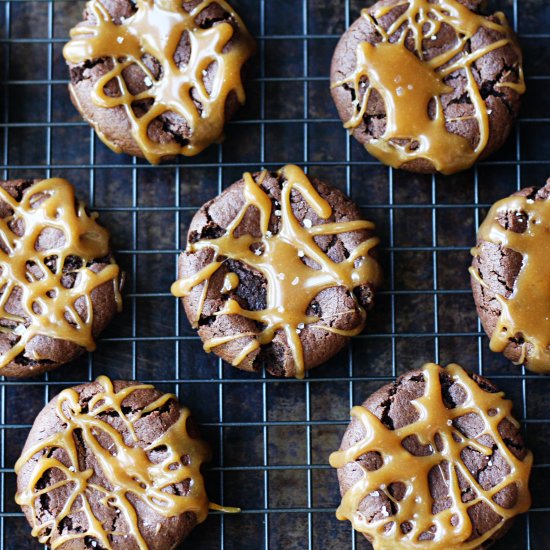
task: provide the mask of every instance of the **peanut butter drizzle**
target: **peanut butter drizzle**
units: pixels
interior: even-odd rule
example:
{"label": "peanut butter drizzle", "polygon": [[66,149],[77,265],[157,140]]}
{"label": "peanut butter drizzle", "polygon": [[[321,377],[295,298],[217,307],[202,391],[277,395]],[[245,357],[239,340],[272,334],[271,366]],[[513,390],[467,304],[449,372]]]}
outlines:
{"label": "peanut butter drizzle", "polygon": [[[120,270],[114,261],[97,273],[87,266],[89,262],[109,256],[109,233],[96,222],[97,213],[88,214],[83,203],[76,204],[73,187],[65,180],[56,178],[41,181],[28,189],[19,202],[0,186],[0,200],[9,206],[13,214],[0,220],[0,332],[14,334],[20,337],[10,350],[0,356],[0,371],[25,350],[26,346],[35,336],[42,335],[55,339],[72,342],[90,351],[94,350],[92,291],[104,283],[112,282],[119,311],[123,307],[119,290],[120,280]],[[62,283],[64,265],[67,258],[77,256],[82,262],[82,267],[76,270],[77,278],[72,288],[65,288]],[[64,240],[58,248],[47,247],[43,250],[38,250],[38,240],[46,230],[63,234]],[[25,313],[24,317],[12,314],[9,299],[14,292],[19,293],[21,305]],[[85,313],[84,317],[78,314],[75,303],[84,299]],[[49,268],[45,261],[50,262],[52,256],[56,257],[54,268]],[[21,237],[14,230],[18,224],[23,224]],[[40,357],[35,351],[33,359],[40,361]]]}
{"label": "peanut butter drizzle", "polygon": [[[307,326],[346,336],[356,335],[363,330],[366,314],[352,292],[354,288],[367,283],[377,286],[382,282],[379,264],[368,254],[380,241],[373,236],[362,243],[341,263],[333,262],[314,241],[315,236],[340,234],[375,227],[371,222],[361,220],[322,224],[311,227],[303,226],[295,216],[291,204],[291,192],[297,190],[319,216],[325,220],[331,216],[332,210],[328,202],[320,196],[300,167],[288,165],[279,172],[285,181],[281,194],[280,214],[281,228],[279,233],[272,235],[268,228],[272,210],[271,200],[260,186],[267,173],[263,173],[259,182],[255,182],[250,173],[244,174],[245,185],[244,190],[245,204],[222,237],[215,239],[204,239],[188,245],[187,252],[194,252],[206,248],[214,249],[217,257],[230,258],[244,263],[261,273],[267,281],[267,308],[260,311],[250,311],[242,308],[236,300],[230,298],[216,315],[239,315],[262,323],[265,327],[261,333],[243,333],[209,340],[203,345],[206,351],[240,338],[253,338],[233,362],[236,367],[252,352],[272,341],[278,331],[283,331],[294,358],[297,378],[304,377],[304,359],[300,333]],[[361,323],[355,329],[343,330],[319,324],[320,318],[306,313],[313,299],[325,288],[344,286],[351,294],[362,317]],[[201,301],[194,326],[198,325],[210,278],[224,262],[217,259],[193,275],[176,281],[172,287],[172,293],[179,297],[188,296],[194,287],[204,284]],[[262,236],[258,238],[248,234],[235,238],[234,233],[241,223],[248,209],[253,206],[259,210]],[[306,256],[320,265],[320,269],[311,269],[301,260]]]}
{"label": "peanut butter drizzle", "polygon": [[[77,392],[71,388],[60,393],[56,405],[56,414],[66,428],[28,448],[14,466],[17,475],[28,461],[36,460],[27,489],[16,494],[16,503],[33,511],[33,534],[41,543],[50,545],[55,549],[72,540],[91,537],[108,550],[112,549],[112,537],[131,535],[141,550],[146,550],[148,546],[140,531],[137,513],[128,496],[133,495],[161,516],[169,518],[192,511],[200,524],[208,515],[209,505],[200,468],[209,457],[209,449],[203,441],[191,437],[187,431],[187,420],[191,412],[183,407],[178,420],[162,435],[147,447],[141,448],[135,432],[135,424],[143,415],[162,408],[169,400],[177,400],[175,395],[165,394],[140,411],[127,415],[122,410],[123,402],[136,391],[155,388],[150,385],[134,385],[115,392],[112,381],[102,375],[97,381],[103,388],[89,402],[87,411],[82,410]],[[57,488],[73,486],[71,495],[58,516],[48,521],[40,520],[36,513],[37,502],[41,496]],[[115,508],[124,518],[128,532],[112,532],[93,512],[87,495],[91,490],[105,494],[101,501],[104,506]],[[81,470],[75,438],[78,429],[87,448],[91,450],[110,488],[91,483],[90,478],[95,474],[92,469]],[[84,514],[88,524],[86,532],[61,535],[51,541],[50,532],[59,533],[63,519],[78,512]],[[122,434],[99,416],[108,411],[114,411],[125,422],[135,446],[127,445]],[[39,490],[37,485],[45,473],[53,468],[64,473],[65,480]],[[99,443],[96,435],[101,432],[107,433],[116,450],[113,455]],[[168,452],[161,463],[153,463],[147,454],[161,446]],[[187,495],[170,494],[170,487],[189,480],[189,491]],[[48,449],[63,449],[68,457],[69,466],[57,458],[49,456]],[[189,457],[188,463],[183,462],[184,455]]]}
{"label": "peanut butter drizzle", "polygon": [[[544,373],[550,372],[550,261],[550,200],[533,200],[518,196],[513,196],[495,203],[478,231],[478,240],[493,243],[515,251],[524,257],[521,270],[515,282],[512,294],[507,298],[499,294],[495,294],[502,310],[490,342],[490,349],[496,352],[502,352],[510,343],[511,339],[517,338],[521,343],[522,352],[518,364],[524,363],[527,368],[535,372]],[[507,212],[512,212],[527,219],[527,230],[523,233],[517,233],[502,227],[498,221],[499,215]],[[487,287],[478,270],[472,267],[469,272],[482,286]],[[472,250],[474,256],[479,255],[479,247]]]}
{"label": "peanut butter drizzle", "polygon": [[[364,42],[357,48],[357,69],[348,77],[332,86],[350,86],[359,98],[364,91],[362,103],[355,101],[356,112],[344,126],[352,131],[363,123],[372,90],[376,90],[384,100],[386,115],[386,129],[384,135],[365,144],[368,152],[386,164],[398,168],[409,162],[419,159],[429,160],[440,173],[449,174],[471,167],[483,152],[489,140],[490,124],[486,106],[472,71],[473,63],[490,52],[506,46],[513,46],[520,59],[518,69],[520,77],[518,82],[498,83],[496,87],[508,87],[523,95],[525,91],[520,49],[504,15],[500,12],[496,14],[501,23],[492,22],[472,12],[455,0],[405,0],[395,4],[378,7],[372,16],[366,8],[361,13],[380,35],[382,41],[374,45]],[[444,78],[458,71],[466,73],[468,95],[474,107],[480,135],[475,150],[466,139],[448,130],[441,100],[442,96],[452,92],[452,88],[444,83]],[[444,23],[452,27],[457,33],[456,46],[432,59],[426,59],[424,40],[434,40]],[[466,43],[482,28],[498,32],[503,38],[472,53],[465,52]],[[400,6],[408,7],[386,31],[377,21]],[[414,53],[405,48],[405,40],[411,34],[416,48]],[[435,116],[431,120],[428,110],[431,101],[435,101]],[[407,144],[400,144],[397,140],[405,140]],[[401,30],[405,24],[407,31]]]}
{"label": "peanut butter drizzle", "polygon": [[[351,414],[361,422],[366,432],[364,439],[348,449],[332,453],[329,464],[338,469],[350,463],[363,469],[363,477],[346,492],[337,511],[337,519],[350,521],[355,529],[369,536],[376,550],[422,548],[441,550],[460,548],[465,550],[477,548],[494,534],[509,519],[528,510],[530,506],[528,480],[532,462],[531,452],[521,461],[510,452],[498,430],[499,423],[506,419],[518,426],[511,415],[512,403],[504,398],[503,392],[491,393],[483,391],[459,365],[451,364],[444,370],[465,390],[467,397],[465,402],[453,409],[447,408],[443,401],[439,375],[442,368],[434,364],[427,364],[422,368],[427,389],[422,397],[412,401],[420,415],[419,420],[402,428],[390,430],[370,411],[360,406],[352,408]],[[460,458],[463,449],[470,447],[489,457],[494,453],[491,448],[465,436],[453,425],[453,421],[465,415],[475,413],[484,422],[484,429],[477,437],[485,433],[492,438],[510,467],[510,472],[501,483],[486,491],[481,487]],[[449,495],[452,503],[450,508],[437,514],[432,513],[433,500],[430,492],[428,475],[432,468],[450,463]],[[484,502],[502,517],[501,522],[478,538],[468,541],[472,531],[472,524],[467,511],[478,502]],[[362,500],[375,491],[383,492],[397,507],[397,514],[388,513],[384,519],[371,521],[357,510]],[[517,503],[511,508],[503,508],[494,501],[495,495],[505,487],[515,483],[518,491]],[[430,445],[434,452],[427,456],[414,456],[403,447],[402,442],[407,436],[417,436],[422,445]],[[379,452],[384,462],[380,469],[370,472],[354,461],[367,452]],[[457,475],[459,470],[476,494],[475,498],[463,503]],[[396,481],[406,484],[405,498],[397,502],[391,495],[387,487]],[[432,527],[436,528],[435,539],[422,541],[418,537]],[[436,451],[435,435],[440,437],[443,444],[443,451]],[[400,527],[406,521],[413,528],[406,535]],[[455,527],[451,523],[451,519],[459,521]]]}
{"label": "peanut butter drizzle", "polygon": [[[123,107],[130,122],[132,136],[149,162],[156,165],[163,157],[181,154],[188,156],[196,155],[212,143],[222,139],[227,97],[233,92],[242,105],[246,99],[241,76],[241,68],[254,52],[254,43],[242,21],[225,0],[215,0],[237,22],[240,35],[227,51],[224,50],[235,36],[233,26],[226,22],[216,24],[208,29],[200,29],[194,21],[214,0],[204,0],[188,13],[183,7],[182,0],[136,0],[137,12],[117,25],[99,0],[90,0],[86,8],[96,19],[77,26],[71,30],[71,40],[64,48],[64,57],[70,64],[78,64],[98,58],[111,58],[114,67],[95,84],[91,98],[96,106],[104,108]],[[187,144],[154,142],[148,135],[148,128],[152,121],[168,111],[184,117],[192,133]],[[130,65],[138,65],[146,75],[146,84],[150,83],[148,89],[136,95],[130,93],[121,73]],[[186,66],[181,69],[173,58],[184,33],[190,38],[191,56]],[[143,60],[145,54],[150,54],[159,61],[162,67],[162,76],[157,80]],[[138,117],[131,105],[140,100],[154,100],[153,104],[146,114]],[[204,81],[209,65],[217,63],[211,94],[207,92]],[[120,97],[106,95],[104,88],[114,78],[120,87]],[[122,150],[94,125],[97,133],[104,143],[117,153]],[[202,105],[202,112],[196,107],[191,92]]]}

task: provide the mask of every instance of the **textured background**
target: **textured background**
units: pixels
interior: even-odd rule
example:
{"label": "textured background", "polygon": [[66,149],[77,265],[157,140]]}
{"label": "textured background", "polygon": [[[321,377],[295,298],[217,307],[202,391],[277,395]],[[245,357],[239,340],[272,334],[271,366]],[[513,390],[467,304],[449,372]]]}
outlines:
{"label": "textured background", "polygon": [[[14,465],[35,415],[50,398],[67,386],[105,374],[117,378],[137,378],[176,393],[191,407],[215,453],[207,478],[211,500],[244,508],[238,516],[213,515],[195,531],[184,547],[207,549],[364,549],[370,546],[333,515],[339,500],[335,473],[327,465],[329,453],[337,448],[351,407],[391,378],[426,361],[457,362],[492,378],[514,400],[536,460],[532,481],[533,511],[518,520],[508,537],[496,549],[548,548],[550,517],[548,469],[550,465],[550,416],[547,409],[550,378],[527,374],[488,350],[488,340],[480,330],[468,284],[469,249],[489,204],[523,186],[541,185],[550,174],[550,5],[548,0],[492,0],[491,5],[505,10],[520,36],[525,55],[528,89],[518,126],[503,151],[470,171],[450,177],[417,176],[389,169],[372,160],[342,129],[328,91],[329,60],[338,38],[366,2],[339,0],[233,0],[258,42],[259,52],[252,66],[247,106],[227,129],[227,141],[194,158],[159,167],[112,153],[97,139],[68,102],[66,67],[60,54],[70,27],[78,21],[85,2],[72,0],[0,0],[0,77],[1,81],[0,166],[3,178],[62,176],[72,181],[81,196],[100,212],[103,223],[111,230],[119,261],[128,273],[124,311],[100,340],[97,352],[40,379],[18,382],[0,379],[0,549],[24,550],[38,547],[13,499],[15,487]],[[247,170],[277,168],[288,161],[308,166],[310,172],[348,191],[375,223],[382,238],[386,281],[364,335],[354,339],[349,348],[303,381],[274,379],[263,375],[242,374],[204,353],[176,301],[168,292],[175,275],[176,255],[185,241],[186,226],[196,209]]]}

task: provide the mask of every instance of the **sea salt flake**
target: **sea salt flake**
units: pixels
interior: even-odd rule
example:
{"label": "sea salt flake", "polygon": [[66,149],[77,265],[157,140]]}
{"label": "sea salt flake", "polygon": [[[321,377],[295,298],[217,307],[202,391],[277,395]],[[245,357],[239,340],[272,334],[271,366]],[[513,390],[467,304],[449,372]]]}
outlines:
{"label": "sea salt flake", "polygon": [[20,324],[14,329],[14,333],[18,335],[21,335],[25,333],[26,329],[26,328],[24,325]]}
{"label": "sea salt flake", "polygon": [[296,329],[296,333],[299,334],[301,333],[301,330],[300,329]]}
{"label": "sea salt flake", "polygon": [[407,86],[408,90],[413,90],[414,88],[414,86],[410,84]]}
{"label": "sea salt flake", "polygon": [[309,228],[313,227],[311,226],[313,225],[311,220],[306,218],[306,219],[303,220],[303,223],[304,227]]}
{"label": "sea salt flake", "polygon": [[396,90],[396,92],[398,96],[402,96],[404,93],[404,88],[402,87],[398,87]]}
{"label": "sea salt flake", "polygon": [[153,82],[151,78],[147,76],[146,78],[145,76],[144,83],[148,86],[152,86],[153,84]]}
{"label": "sea salt flake", "polygon": [[450,426],[454,425],[453,424],[453,423],[452,419],[448,419],[447,421],[447,425]]}
{"label": "sea salt flake", "polygon": [[276,215],[274,216],[281,217],[282,215],[282,214],[281,210],[275,210],[274,214]]}
{"label": "sea salt flake", "polygon": [[493,112],[493,110],[489,109],[487,112],[488,115],[491,115]]}
{"label": "sea salt flake", "polygon": [[437,40],[437,36],[436,35],[432,35],[431,40],[433,41]]}
{"label": "sea salt flake", "polygon": [[97,547],[97,543],[95,540],[91,542],[92,547],[95,547],[93,548]]}
{"label": "sea salt flake", "polygon": [[299,323],[297,326],[297,328],[301,330],[305,328],[305,324],[303,323]]}
{"label": "sea salt flake", "polygon": [[202,72],[202,74],[205,78],[207,75],[208,74],[206,69],[205,68]]}
{"label": "sea salt flake", "polygon": [[68,469],[70,470],[68,471],[75,472],[75,468],[74,466],[70,466]]}
{"label": "sea salt flake", "polygon": [[374,491],[370,493],[370,496],[374,497],[378,497],[380,495],[379,491]]}
{"label": "sea salt flake", "polygon": [[259,248],[254,251],[254,253],[255,255],[260,256],[262,255],[262,250]]}
{"label": "sea salt flake", "polygon": [[291,284],[294,286],[298,285],[299,281],[299,277],[295,277]]}
{"label": "sea salt flake", "polygon": [[301,258],[303,258],[305,255],[304,251],[300,250],[298,252],[298,256]]}
{"label": "sea salt flake", "polygon": [[383,516],[383,517],[387,517],[389,516],[389,512],[387,510],[386,506],[382,506],[381,512]]}
{"label": "sea salt flake", "polygon": [[268,238],[272,237],[272,233],[271,231],[267,231],[266,233],[266,237]]}
{"label": "sea salt flake", "polygon": [[279,280],[281,280],[281,281],[285,279],[285,274],[283,273],[279,273],[278,276]]}
{"label": "sea salt flake", "polygon": [[122,44],[124,42],[124,38],[122,36],[118,36],[120,37],[116,37],[118,38],[116,39],[119,44]]}

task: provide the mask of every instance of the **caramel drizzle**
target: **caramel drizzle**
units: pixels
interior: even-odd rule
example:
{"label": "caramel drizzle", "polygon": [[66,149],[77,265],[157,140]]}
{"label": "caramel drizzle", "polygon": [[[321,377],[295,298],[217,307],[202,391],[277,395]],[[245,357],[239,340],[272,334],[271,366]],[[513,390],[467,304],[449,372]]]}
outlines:
{"label": "caramel drizzle", "polygon": [[[527,484],[532,463],[532,453],[520,460],[510,452],[498,430],[499,424],[505,419],[519,426],[511,415],[512,403],[504,398],[503,392],[493,394],[482,390],[459,365],[451,364],[445,370],[467,393],[465,403],[451,410],[443,403],[440,379],[441,366],[427,363],[422,370],[426,386],[425,394],[412,402],[418,411],[421,418],[407,426],[394,430],[387,429],[378,418],[366,408],[359,406],[352,409],[351,413],[364,427],[366,434],[363,439],[348,449],[332,453],[329,463],[335,468],[342,468],[351,463],[363,469],[363,477],[346,492],[337,511],[337,519],[350,521],[355,529],[371,537],[375,549],[425,548],[446,550],[452,548],[474,549],[490,538],[509,519],[528,510],[530,506],[530,497]],[[483,489],[462,461],[461,453],[468,446],[488,457],[492,457],[492,449],[462,434],[452,423],[457,419],[472,412],[478,415],[485,425],[482,433],[491,436],[510,468],[510,472],[501,483],[488,490]],[[429,488],[428,475],[432,468],[450,463],[449,494],[452,503],[450,508],[435,515],[431,512],[433,500]],[[474,540],[467,541],[473,531],[468,509],[480,502],[485,502],[502,517],[502,521],[493,528]],[[374,491],[382,492],[396,507],[397,513],[378,520],[370,520],[358,511],[360,502]],[[518,500],[513,508],[503,508],[494,501],[495,495],[505,487],[515,483],[518,490]],[[416,436],[422,445],[429,445],[434,452],[427,456],[414,456],[403,447],[402,441],[409,436]],[[380,470],[368,471],[355,461],[362,455],[369,452],[379,452],[384,462]],[[462,502],[457,472],[461,473],[475,492],[475,498],[468,502]],[[402,482],[407,486],[404,498],[398,501],[391,496],[387,487],[394,482]],[[432,528],[436,528],[434,539],[422,541],[418,537]],[[443,446],[442,451],[436,451],[435,436],[440,436]],[[406,535],[400,527],[406,521],[412,528]],[[451,524],[451,519],[458,520],[456,527]]]}
{"label": "caramel drizzle", "polygon": [[[92,100],[97,107],[108,108],[123,107],[130,122],[132,135],[146,159],[154,165],[164,157],[181,154],[188,156],[196,155],[212,143],[222,139],[227,97],[233,92],[242,105],[246,99],[241,76],[241,68],[254,52],[254,43],[242,21],[225,0],[204,0],[189,12],[184,9],[182,0],[136,0],[137,12],[117,25],[100,0],[89,0],[87,9],[96,19],[77,26],[71,30],[71,40],[63,50],[65,60],[74,65],[100,58],[111,58],[114,67],[94,85]],[[191,131],[191,136],[185,146],[178,143],[159,143],[149,139],[148,128],[152,121],[167,112],[176,113],[185,119]],[[214,2],[223,8],[237,23],[240,35],[227,51],[223,51],[235,35],[234,27],[225,22],[216,24],[208,29],[200,29],[194,21],[202,11]],[[121,73],[131,65],[138,65],[146,76],[145,81],[148,89],[136,95],[131,94]],[[185,32],[190,39],[191,56],[186,66],[180,69],[173,57]],[[150,54],[159,61],[162,67],[162,76],[157,80],[144,62],[144,54]],[[153,106],[142,116],[138,116],[131,105],[141,100],[154,100]],[[204,80],[209,65],[217,63],[211,94],[207,92]],[[113,78],[117,81],[121,95],[117,97],[106,95],[104,88]],[[101,140],[114,151],[120,153],[121,149],[93,124]],[[192,91],[202,106],[199,111],[191,95]]]}
{"label": "caramel drizzle", "polygon": [[[97,223],[97,213],[88,214],[83,203],[76,204],[73,187],[65,180],[56,178],[41,181],[25,191],[19,202],[0,186],[0,201],[5,203],[13,210],[13,214],[0,220],[0,332],[14,334],[20,337],[10,350],[0,356],[0,371],[25,350],[28,343],[37,335],[43,335],[55,339],[73,342],[89,351],[94,350],[92,290],[111,280],[119,311],[122,305],[119,288],[121,271],[114,261],[99,272],[95,272],[87,266],[90,261],[109,256],[109,233]],[[64,262],[71,256],[77,256],[82,262],[82,267],[76,270],[77,278],[72,288],[65,288],[62,283]],[[55,230],[64,235],[64,242],[57,248],[37,249],[38,240],[45,230]],[[25,315],[21,317],[10,312],[9,298],[14,292],[18,294]],[[76,301],[84,299],[85,316],[81,317],[76,308]],[[12,228],[22,222],[24,234],[19,237]],[[56,257],[54,268],[49,268],[45,260],[51,261],[52,256]],[[34,351],[33,359],[38,361],[42,358]]]}
{"label": "caramel drizzle", "polygon": [[[278,331],[283,331],[294,358],[297,378],[303,378],[305,367],[300,332],[306,328],[319,329],[345,336],[353,336],[363,331],[366,313],[353,294],[353,289],[363,284],[370,283],[376,286],[381,283],[381,271],[378,263],[368,254],[380,241],[373,236],[362,243],[341,263],[333,262],[314,241],[315,236],[332,235],[374,228],[372,223],[364,220],[330,223],[307,227],[301,224],[295,216],[291,204],[291,192],[298,191],[320,218],[327,219],[333,212],[328,202],[320,196],[300,167],[288,165],[278,173],[285,179],[281,194],[280,212],[281,228],[279,233],[272,235],[268,228],[272,210],[272,202],[260,185],[268,173],[264,171],[257,183],[249,173],[244,174],[244,193],[245,203],[222,237],[215,239],[204,239],[188,245],[187,251],[192,253],[205,248],[214,249],[217,259],[193,275],[176,281],[172,287],[172,293],[179,297],[187,297],[196,286],[204,284],[194,328],[198,326],[211,277],[223,263],[222,257],[237,260],[260,272],[267,280],[267,308],[260,311],[250,311],[243,308],[231,297],[216,315],[240,315],[263,324],[265,328],[259,333],[241,333],[225,337],[209,339],[203,346],[208,351],[234,340],[249,338],[249,342],[232,364],[236,367],[251,353],[272,341]],[[346,288],[354,299],[362,320],[355,329],[343,330],[320,324],[321,318],[306,313],[313,299],[324,289],[341,286]],[[258,238],[248,234],[235,238],[234,234],[251,206],[259,210],[262,237]],[[319,264],[320,269],[311,269],[302,260],[305,256]]]}
{"label": "caramel drizzle", "polygon": [[[364,93],[362,103],[355,99],[355,113],[345,125],[350,131],[363,124],[372,90],[376,90],[384,100],[386,115],[386,129],[384,135],[365,144],[368,152],[386,164],[398,168],[413,160],[426,159],[441,173],[450,174],[471,167],[483,152],[489,139],[490,127],[487,108],[473,74],[472,67],[473,63],[494,50],[511,45],[521,60],[518,65],[519,81],[497,84],[496,87],[508,87],[523,95],[525,91],[520,49],[503,13],[495,14],[502,23],[492,22],[480,15],[475,14],[455,0],[438,0],[437,4],[429,0],[405,0],[389,5],[376,7],[372,16],[366,8],[361,14],[381,36],[381,42],[373,45],[363,41],[357,48],[357,69],[348,77],[336,83],[332,87],[350,86],[358,98]],[[467,78],[467,92],[476,112],[474,117],[479,127],[479,141],[474,150],[466,139],[448,130],[440,96],[453,92],[452,88],[444,83],[444,78],[463,70]],[[457,32],[456,46],[432,59],[426,59],[423,45],[425,40],[435,40],[444,22]],[[466,53],[465,46],[481,27],[499,33],[504,37],[472,53]],[[400,6],[408,7],[386,31],[377,21]],[[415,53],[406,48],[405,41],[410,34],[414,40]],[[432,120],[427,112],[431,101],[435,101],[435,116]],[[402,139],[407,144],[399,144]]]}
{"label": "caramel drizzle", "polygon": [[[529,369],[535,372],[545,373],[550,372],[550,265],[548,259],[550,252],[549,224],[550,216],[550,200],[531,200],[524,197],[514,196],[499,201],[493,206],[479,230],[478,240],[493,243],[521,254],[523,258],[522,268],[515,282],[512,294],[507,298],[497,293],[494,294],[501,307],[501,312],[490,341],[490,350],[501,353],[510,343],[512,339],[518,339],[522,350],[518,364],[524,364]],[[500,215],[511,211],[515,215],[525,217],[527,221],[527,230],[523,233],[516,233],[501,226],[498,221]],[[476,281],[486,288],[490,288],[482,278],[478,269],[471,267],[470,272]],[[479,246],[471,251],[474,256],[479,255]]]}
{"label": "caramel drizzle", "polygon": [[[188,408],[182,408],[179,418],[169,429],[149,446],[141,448],[134,426],[145,414],[161,409],[167,402],[178,399],[173,394],[164,394],[142,410],[126,415],[122,409],[123,402],[136,391],[154,389],[152,385],[134,385],[115,392],[112,381],[102,375],[97,381],[103,388],[89,402],[87,411],[83,411],[79,403],[79,394],[73,389],[63,390],[57,399],[56,413],[65,428],[27,449],[17,462],[15,468],[17,475],[28,461],[36,460],[28,486],[24,491],[16,493],[16,502],[34,512],[32,533],[41,543],[50,545],[55,549],[72,540],[91,537],[108,550],[112,549],[112,537],[131,535],[141,550],[146,550],[148,546],[139,529],[139,517],[127,494],[132,494],[162,517],[174,517],[189,512],[195,513],[198,523],[203,522],[208,515],[209,505],[200,468],[209,455],[208,446],[200,440],[192,438],[187,431],[187,420],[190,414]],[[107,507],[115,508],[125,521],[128,532],[110,531],[94,514],[87,496],[90,491],[97,491],[104,495],[100,502]],[[46,521],[37,516],[37,501],[44,495],[58,488],[68,486],[74,489],[58,516]],[[81,470],[75,438],[77,429],[81,433],[86,446],[94,455],[111,489],[89,482],[94,473],[92,469]],[[84,514],[88,524],[85,532],[58,535],[53,541],[49,532],[61,533],[60,525],[65,517],[79,513]],[[99,416],[108,411],[114,411],[124,422],[135,445],[126,444],[122,434]],[[66,478],[41,490],[36,487],[45,473],[52,469],[60,470]],[[189,480],[189,492],[186,496],[168,493],[171,487]],[[151,463],[148,454],[158,448],[167,449],[166,457],[159,463]],[[106,433],[112,441],[113,454],[99,443],[96,435],[101,432]],[[62,448],[66,453],[70,465],[50,456],[48,450]],[[183,456],[189,456],[188,464],[182,461]]]}

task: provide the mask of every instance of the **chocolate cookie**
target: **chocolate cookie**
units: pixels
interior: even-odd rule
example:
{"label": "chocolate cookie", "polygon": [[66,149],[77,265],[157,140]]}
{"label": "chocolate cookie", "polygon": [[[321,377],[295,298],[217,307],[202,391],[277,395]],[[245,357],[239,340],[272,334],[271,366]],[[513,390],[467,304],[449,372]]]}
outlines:
{"label": "chocolate cookie", "polygon": [[16,497],[33,529],[32,534],[43,544],[75,550],[96,548],[118,550],[145,548],[152,550],[169,550],[175,548],[197,524],[207,519],[209,506],[200,469],[209,454],[207,446],[200,439],[196,429],[189,419],[189,410],[179,405],[176,396],[159,392],[153,386],[121,381],[112,382],[102,375],[96,382],[81,385],[61,392],[39,414],[29,435],[21,457],[15,467],[17,475],[17,493]]}
{"label": "chocolate cookie", "polygon": [[172,293],[182,297],[187,315],[203,341],[206,351],[213,351],[225,360],[244,370],[257,372],[263,365],[272,375],[302,378],[307,370],[324,362],[342,349],[350,337],[362,331],[375,289],[381,283],[381,270],[372,253],[379,240],[373,236],[373,224],[362,219],[358,207],[342,193],[314,178],[309,179],[297,166],[287,166],[277,173],[263,172],[252,175],[248,173],[219,196],[205,204],[192,220],[188,235],[188,245],[179,262],[180,280],[173,285]]}
{"label": "chocolate cookie", "polygon": [[35,376],[55,368],[74,359],[85,351],[95,349],[95,339],[121,307],[120,289],[122,284],[121,272],[110,253],[108,232],[96,222],[97,214],[88,213],[83,203],[76,202],[73,188],[66,180],[56,179],[0,181],[0,375],[18,377]]}
{"label": "chocolate cookie", "polygon": [[485,378],[465,372],[459,365],[450,365],[444,369],[434,364],[427,364],[422,369],[410,372],[378,390],[361,405],[352,410],[353,418],[345,434],[339,451],[330,456],[331,466],[337,467],[342,499],[337,515],[340,520],[346,519],[378,548],[417,548],[425,541],[437,542],[437,548],[483,549],[504,535],[516,515],[526,512],[530,505],[528,482],[533,456],[524,446],[519,424],[511,415],[512,404]]}
{"label": "chocolate cookie", "polygon": [[550,248],[550,179],[545,186],[539,189],[533,187],[524,189],[496,203],[491,209],[479,230],[477,245],[472,252],[474,258],[470,270],[473,293],[479,317],[486,332],[491,339],[490,347],[493,351],[500,352],[516,364],[524,364],[530,371],[550,373],[550,266],[548,259]]}
{"label": "chocolate cookie", "polygon": [[334,53],[331,71],[332,94],[342,121],[355,138],[374,156],[388,165],[415,172],[451,174],[469,168],[478,160],[486,157],[501,147],[509,134],[519,109],[521,94],[525,91],[521,52],[511,29],[502,13],[485,16],[479,14],[480,0],[382,0],[365,10],[341,38]]}
{"label": "chocolate cookie", "polygon": [[92,125],[103,142],[115,151],[143,157],[155,164],[179,154],[190,156],[198,154],[211,144],[222,139],[224,124],[246,100],[240,71],[254,52],[254,43],[242,21],[225,0],[152,1],[148,0],[89,0],[84,15],[84,21],[71,30],[71,40],[62,51],[69,65],[71,81],[69,89],[73,103],[87,121]]}

